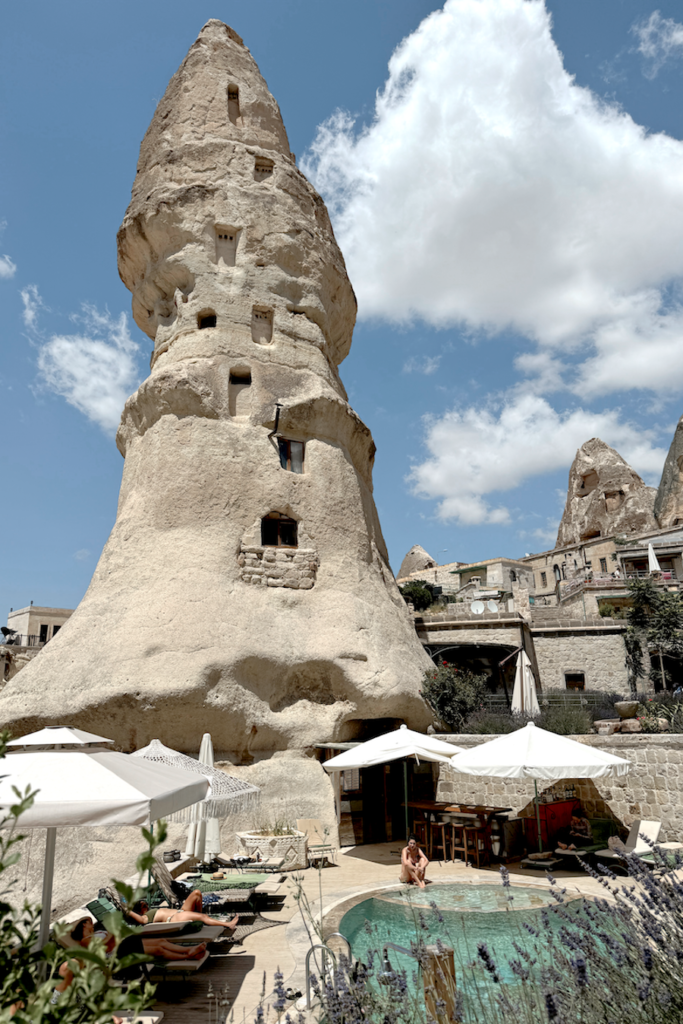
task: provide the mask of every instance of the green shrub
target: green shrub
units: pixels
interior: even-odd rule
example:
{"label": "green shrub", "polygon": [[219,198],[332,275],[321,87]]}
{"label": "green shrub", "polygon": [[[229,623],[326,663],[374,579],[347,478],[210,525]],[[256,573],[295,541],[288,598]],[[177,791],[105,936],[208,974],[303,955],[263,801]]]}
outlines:
{"label": "green shrub", "polygon": [[434,667],[425,673],[421,692],[423,697],[434,713],[448,728],[460,731],[468,717],[476,710],[482,710],[486,691],[486,676],[476,674],[467,669],[458,669],[443,660],[438,667]]}
{"label": "green shrub", "polygon": [[485,710],[473,712],[461,728],[463,733],[487,735],[505,734],[513,732],[526,722],[507,712],[497,712]]}
{"label": "green shrub", "polygon": [[399,589],[406,602],[411,602],[417,611],[425,610],[433,604],[433,598],[431,590],[427,587],[425,581],[419,580],[409,582]]}
{"label": "green shrub", "polygon": [[590,713],[583,707],[566,705],[561,706],[542,708],[541,714],[534,719],[535,724],[548,731],[561,735],[582,735],[592,733],[593,729],[593,719]]}

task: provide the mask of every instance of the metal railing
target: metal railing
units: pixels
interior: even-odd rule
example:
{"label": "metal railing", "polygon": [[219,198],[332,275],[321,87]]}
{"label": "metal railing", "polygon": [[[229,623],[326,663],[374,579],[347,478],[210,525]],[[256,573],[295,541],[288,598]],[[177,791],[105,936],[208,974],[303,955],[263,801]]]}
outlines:
{"label": "metal railing", "polygon": [[[556,707],[601,707],[605,702],[606,697],[599,693],[570,692],[561,691],[557,692],[546,691],[537,693],[538,701],[541,706]],[[489,694],[484,699],[484,704],[487,710],[494,711],[505,711],[508,707],[507,699],[504,694]]]}
{"label": "metal railing", "polygon": [[37,647],[42,646],[49,640],[41,638],[39,634],[24,635],[15,633],[4,637],[0,640],[0,644],[8,646],[27,647]]}

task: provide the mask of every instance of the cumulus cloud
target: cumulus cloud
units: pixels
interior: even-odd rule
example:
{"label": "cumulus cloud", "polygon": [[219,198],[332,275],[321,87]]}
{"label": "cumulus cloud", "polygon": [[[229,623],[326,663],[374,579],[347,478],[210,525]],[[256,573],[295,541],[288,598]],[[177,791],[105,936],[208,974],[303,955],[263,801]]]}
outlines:
{"label": "cumulus cloud", "polygon": [[72,318],[84,328],[82,333],[63,335],[55,334],[41,344],[38,359],[39,375],[44,386],[60,396],[108,433],[116,431],[124,403],[138,383],[136,356],[139,347],[130,336],[126,314],[122,312],[117,319],[88,305],[84,305],[82,315]]}
{"label": "cumulus cloud", "polygon": [[13,277],[16,272],[17,266],[7,254],[0,256],[0,279],[9,279]]}
{"label": "cumulus cloud", "polygon": [[[612,445],[637,470],[647,475],[660,473],[667,452],[653,445],[653,434],[622,420],[618,410],[593,412],[579,408],[560,415],[541,395],[514,394],[500,406],[455,408],[439,418],[427,419],[425,442],[429,455],[426,460],[413,468],[409,477],[414,493],[438,501],[437,516],[444,521],[454,520],[463,525],[508,523],[512,518],[508,506],[491,504],[489,495],[518,488],[532,477],[569,466],[579,446],[595,435]],[[548,529],[537,535],[547,540]]]}
{"label": "cumulus cloud", "polygon": [[[683,143],[664,134],[650,135],[619,107],[606,103],[567,74],[551,34],[551,20],[542,0],[447,0],[443,9],[430,15],[392,54],[387,83],[377,96],[374,121],[359,132],[350,114],[339,111],[320,127],[304,167],[326,198],[358,297],[361,315],[406,322],[419,317],[436,326],[456,325],[491,333],[511,328],[532,341],[544,357],[542,391],[549,375],[560,386],[601,394],[619,387],[680,388],[683,384],[683,358],[676,358],[664,375],[656,364],[660,354],[669,352],[683,325],[683,304],[677,291],[683,279]],[[674,48],[678,27],[649,19],[658,31],[647,45]]]}
{"label": "cumulus cloud", "polygon": [[87,560],[90,556],[90,551],[87,549],[80,549],[74,553],[74,558],[79,561],[83,561]]}
{"label": "cumulus cloud", "polygon": [[644,75],[652,80],[666,62],[683,56],[683,25],[669,18],[663,18],[659,10],[655,10],[647,20],[634,24],[632,31],[638,39],[638,51],[644,56],[646,63]]}

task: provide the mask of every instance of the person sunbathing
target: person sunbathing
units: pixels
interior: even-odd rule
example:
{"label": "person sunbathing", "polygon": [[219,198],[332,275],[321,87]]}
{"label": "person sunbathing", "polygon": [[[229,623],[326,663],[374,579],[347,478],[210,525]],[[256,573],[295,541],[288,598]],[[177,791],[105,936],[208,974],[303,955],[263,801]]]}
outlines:
{"label": "person sunbathing", "polygon": [[[135,953],[143,953],[148,956],[174,961],[183,960],[197,960],[203,958],[207,945],[203,943],[192,946],[185,946],[175,943],[164,937],[146,937],[139,935],[125,937],[118,949],[118,955],[122,957]],[[61,980],[57,985],[52,1000],[57,1001],[60,994],[66,991],[73,982],[74,974],[71,965],[74,960],[83,968],[84,963],[75,955],[60,965],[59,972]],[[72,939],[85,949],[89,946],[95,933],[92,918],[82,918],[75,926],[70,933]],[[104,944],[105,952],[108,957],[112,956],[117,945],[116,937],[108,933],[104,933]]]}
{"label": "person sunbathing", "polygon": [[561,830],[558,834],[558,849],[573,851],[578,848],[590,846],[593,841],[591,826],[583,811],[577,810],[572,815],[569,827]]}
{"label": "person sunbathing", "polygon": [[142,925],[150,923],[196,921],[212,926],[221,925],[233,934],[239,922],[239,916],[236,915],[228,921],[202,913],[203,901],[200,890],[194,890],[184,901],[181,908],[177,910],[168,907],[150,910],[147,900],[140,900],[134,904],[132,910],[127,912],[126,916],[137,923]]}
{"label": "person sunbathing", "polygon": [[408,884],[416,884],[421,888],[425,888],[425,875],[429,862],[426,856],[419,846],[418,839],[414,834],[410,834],[407,846],[401,852],[401,871],[399,881]]}

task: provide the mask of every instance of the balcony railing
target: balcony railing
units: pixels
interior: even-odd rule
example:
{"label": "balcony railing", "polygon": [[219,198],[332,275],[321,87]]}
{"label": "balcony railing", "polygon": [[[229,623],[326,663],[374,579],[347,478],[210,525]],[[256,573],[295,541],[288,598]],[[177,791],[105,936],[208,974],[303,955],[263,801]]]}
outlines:
{"label": "balcony railing", "polygon": [[40,634],[24,635],[16,633],[0,640],[0,643],[7,646],[28,647],[42,647],[47,642],[47,639],[41,639]]}

